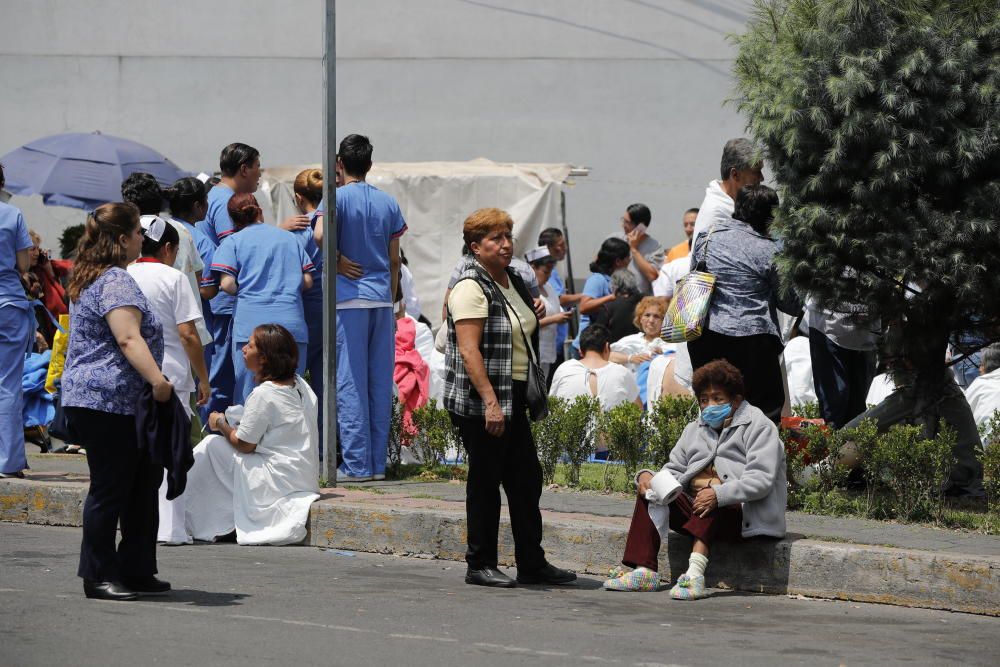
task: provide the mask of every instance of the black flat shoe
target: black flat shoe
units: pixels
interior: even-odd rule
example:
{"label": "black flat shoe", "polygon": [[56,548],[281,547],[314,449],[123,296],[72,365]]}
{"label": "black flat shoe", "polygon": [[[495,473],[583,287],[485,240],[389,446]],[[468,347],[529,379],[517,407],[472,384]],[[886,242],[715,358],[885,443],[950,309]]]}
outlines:
{"label": "black flat shoe", "polygon": [[517,582],[521,584],[540,584],[559,585],[571,583],[577,579],[577,575],[571,571],[558,568],[550,564],[547,564],[539,570],[528,572],[523,572],[519,570],[517,574]]}
{"label": "black flat shoe", "polygon": [[122,577],[122,584],[136,593],[147,594],[158,594],[165,593],[171,590],[171,584],[152,575],[144,577]]}
{"label": "black flat shoe", "polygon": [[464,581],[468,584],[482,586],[504,588],[511,588],[516,586],[515,581],[498,569],[493,567],[487,567],[479,570],[469,568]]}
{"label": "black flat shoe", "polygon": [[133,591],[118,582],[99,582],[84,580],[84,588],[85,596],[90,599],[106,600],[111,601],[132,601],[137,599],[138,595]]}

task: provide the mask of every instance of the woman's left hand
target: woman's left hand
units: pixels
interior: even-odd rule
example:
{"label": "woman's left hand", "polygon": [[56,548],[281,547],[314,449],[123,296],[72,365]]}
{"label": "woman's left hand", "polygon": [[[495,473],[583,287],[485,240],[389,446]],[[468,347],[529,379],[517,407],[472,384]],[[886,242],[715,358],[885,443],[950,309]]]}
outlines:
{"label": "woman's left hand", "polygon": [[693,503],[693,513],[703,518],[719,506],[716,494],[713,487],[707,487],[699,492],[696,496]]}
{"label": "woman's left hand", "polygon": [[217,431],[218,418],[226,419],[224,413],[220,412],[211,412],[208,418],[207,423],[209,431]]}

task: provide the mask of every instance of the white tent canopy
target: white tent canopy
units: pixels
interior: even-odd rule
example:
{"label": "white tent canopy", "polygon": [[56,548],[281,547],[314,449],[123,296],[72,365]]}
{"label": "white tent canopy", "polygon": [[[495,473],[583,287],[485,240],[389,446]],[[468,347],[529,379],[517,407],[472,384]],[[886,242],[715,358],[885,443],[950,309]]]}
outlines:
{"label": "white tent canopy", "polygon": [[[462,223],[470,213],[480,208],[495,207],[508,211],[514,221],[515,253],[521,256],[535,245],[540,230],[550,227],[563,228],[562,205],[562,188],[572,170],[568,164],[507,164],[481,159],[463,162],[376,163],[368,174],[367,182],[396,197],[409,229],[400,243],[407,256],[423,311],[432,322],[439,323],[443,297],[449,275],[462,252]],[[279,221],[296,214],[292,185],[299,171],[319,165],[269,167],[263,172],[261,190],[270,196],[274,218]]]}

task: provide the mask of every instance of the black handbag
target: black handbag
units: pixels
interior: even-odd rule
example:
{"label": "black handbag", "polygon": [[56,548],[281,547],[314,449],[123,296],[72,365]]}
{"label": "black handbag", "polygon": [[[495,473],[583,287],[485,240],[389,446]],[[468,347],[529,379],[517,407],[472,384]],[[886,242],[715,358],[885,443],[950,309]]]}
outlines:
{"label": "black handbag", "polygon": [[[546,378],[535,358],[535,353],[530,341],[527,337],[519,319],[518,326],[528,351],[528,376],[526,386],[526,401],[531,421],[539,421],[547,417],[549,413]],[[508,307],[516,314],[516,310],[502,293],[498,291]]]}

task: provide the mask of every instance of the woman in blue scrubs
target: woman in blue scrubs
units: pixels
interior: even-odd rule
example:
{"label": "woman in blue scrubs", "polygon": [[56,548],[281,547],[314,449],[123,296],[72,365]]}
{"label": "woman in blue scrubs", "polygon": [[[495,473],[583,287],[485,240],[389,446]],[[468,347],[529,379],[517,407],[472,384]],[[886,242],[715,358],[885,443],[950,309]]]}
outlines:
{"label": "woman in blue scrubs", "polygon": [[[28,349],[29,335],[33,333],[33,315],[19,277],[30,269],[29,249],[33,247],[22,213],[16,208],[5,203],[0,203],[0,408],[0,478],[23,477],[23,470],[27,468],[23,430],[23,411],[22,377],[25,354]],[[0,189],[5,183],[3,169],[0,165]]]}
{"label": "woman in blue scrubs", "polygon": [[[313,168],[302,171],[296,177],[293,184],[295,203],[300,212],[309,218],[309,226],[293,232],[300,242],[313,265],[313,286],[302,294],[305,321],[307,325],[309,338],[306,367],[309,372],[309,385],[317,397],[318,404],[322,406],[323,392],[322,349],[323,345],[323,296],[322,285],[323,257],[319,243],[322,237],[322,213],[319,209],[323,195],[323,175],[321,170]],[[320,433],[322,433],[322,411],[320,411],[319,423]]]}
{"label": "woman in blue scrubs", "polygon": [[228,210],[236,231],[224,239],[213,255],[211,267],[213,272],[220,275],[220,289],[236,297],[233,318],[233,347],[231,351],[236,378],[233,403],[242,404],[255,386],[253,375],[247,368],[241,351],[258,325],[272,323],[285,327],[292,335],[299,347],[298,374],[304,373],[309,337],[303,310],[302,293],[313,286],[313,264],[299,242],[293,234],[271,225],[263,224],[263,213],[252,194],[238,194],[229,199]]}

